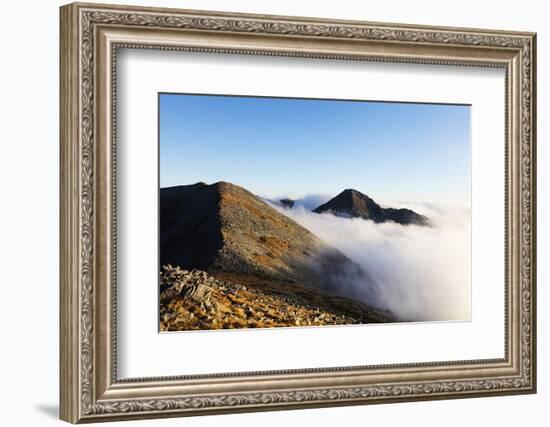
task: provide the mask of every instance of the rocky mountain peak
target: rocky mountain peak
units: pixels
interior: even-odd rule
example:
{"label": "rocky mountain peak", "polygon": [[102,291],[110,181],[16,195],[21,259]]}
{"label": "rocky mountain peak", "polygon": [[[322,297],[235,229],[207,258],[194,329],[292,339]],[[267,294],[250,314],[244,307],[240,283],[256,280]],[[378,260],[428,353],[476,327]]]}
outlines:
{"label": "rocky mountain peak", "polygon": [[353,218],[361,218],[371,220],[377,223],[392,221],[404,225],[414,224],[417,225],[429,225],[428,218],[409,209],[383,208],[370,197],[354,189],[346,189],[330,200],[312,211],[316,213],[331,213],[337,216]]}

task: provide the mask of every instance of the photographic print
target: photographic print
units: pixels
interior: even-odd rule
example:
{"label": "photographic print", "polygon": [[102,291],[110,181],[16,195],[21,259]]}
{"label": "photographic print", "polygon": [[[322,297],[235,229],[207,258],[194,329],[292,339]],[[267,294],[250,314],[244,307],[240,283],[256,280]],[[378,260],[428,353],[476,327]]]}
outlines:
{"label": "photographic print", "polygon": [[159,93],[159,327],[161,332],[242,328],[303,327],[379,323],[471,320],[470,244],[470,105],[192,94]]}

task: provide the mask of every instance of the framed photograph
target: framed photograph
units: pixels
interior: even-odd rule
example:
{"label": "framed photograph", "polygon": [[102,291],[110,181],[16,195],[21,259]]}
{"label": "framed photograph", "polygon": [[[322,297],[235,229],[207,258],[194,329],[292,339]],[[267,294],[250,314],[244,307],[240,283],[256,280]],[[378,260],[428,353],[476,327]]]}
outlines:
{"label": "framed photograph", "polygon": [[531,33],[89,4],[73,4],[61,7],[61,213],[60,354],[61,418],[72,423],[221,413],[529,393],[536,392],[536,307],[535,34]]}

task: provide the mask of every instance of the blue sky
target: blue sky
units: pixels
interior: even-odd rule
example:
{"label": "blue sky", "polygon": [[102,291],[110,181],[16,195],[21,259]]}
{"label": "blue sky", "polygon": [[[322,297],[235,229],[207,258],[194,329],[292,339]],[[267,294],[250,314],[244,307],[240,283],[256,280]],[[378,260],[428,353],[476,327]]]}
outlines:
{"label": "blue sky", "polygon": [[241,185],[256,194],[268,197],[287,195],[298,197],[308,194],[325,194],[334,195],[347,188],[353,188],[383,200],[450,202],[469,203],[470,194],[470,107],[455,105],[271,98],[173,94],[161,94],[159,102],[160,132],[160,186],[164,187],[202,182],[226,181]]}

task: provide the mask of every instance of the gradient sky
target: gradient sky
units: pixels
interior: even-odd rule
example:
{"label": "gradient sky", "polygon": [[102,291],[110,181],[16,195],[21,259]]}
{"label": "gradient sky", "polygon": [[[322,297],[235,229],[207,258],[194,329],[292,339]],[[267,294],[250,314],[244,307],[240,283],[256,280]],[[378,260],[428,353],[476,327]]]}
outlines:
{"label": "gradient sky", "polygon": [[160,187],[203,182],[227,181],[240,185],[261,196],[272,197],[287,195],[297,197],[309,194],[325,194],[334,195],[347,188],[353,188],[382,200],[449,202],[470,203],[470,107],[453,105],[345,101],[173,94],[159,94],[160,138]]}

